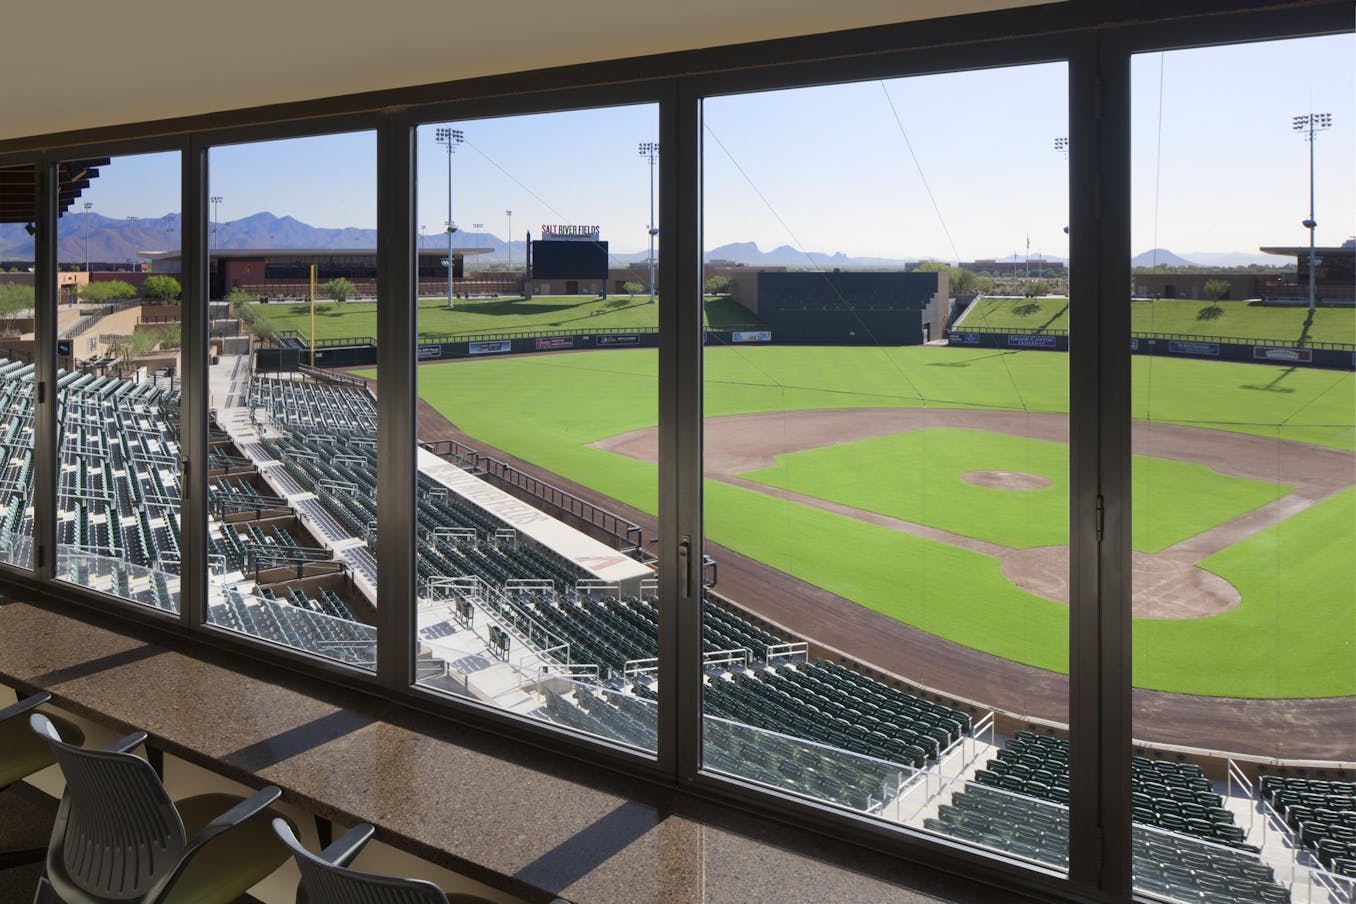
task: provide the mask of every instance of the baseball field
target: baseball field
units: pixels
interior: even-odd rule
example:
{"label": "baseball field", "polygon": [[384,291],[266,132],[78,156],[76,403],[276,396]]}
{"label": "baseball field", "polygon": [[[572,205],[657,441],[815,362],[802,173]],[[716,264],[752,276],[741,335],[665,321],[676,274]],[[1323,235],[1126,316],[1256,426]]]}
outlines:
{"label": "baseball field", "polygon": [[[853,602],[969,648],[1040,668],[1067,671],[1067,355],[1048,352],[926,347],[868,348],[710,347],[705,356],[706,531],[710,539]],[[1141,357],[1134,358],[1135,685],[1147,689],[1225,697],[1312,698],[1356,695],[1356,588],[1353,584],[1352,547],[1356,514],[1356,375],[1350,372]],[[428,365],[419,368],[421,396],[470,436],[642,511],[656,512],[657,356],[651,349],[557,353]]]}

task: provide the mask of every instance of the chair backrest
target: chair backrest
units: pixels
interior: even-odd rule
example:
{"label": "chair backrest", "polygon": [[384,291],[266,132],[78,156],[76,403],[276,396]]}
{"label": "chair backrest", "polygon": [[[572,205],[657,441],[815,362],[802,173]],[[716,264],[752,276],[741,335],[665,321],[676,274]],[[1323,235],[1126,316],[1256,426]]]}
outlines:
{"label": "chair backrest", "polygon": [[30,718],[30,724],[48,743],[67,783],[62,808],[66,810],[64,832],[52,839],[53,846],[60,846],[60,861],[70,882],[87,893],[109,900],[132,899],[144,894],[177,863],[186,845],[185,831],[174,804],[153,768],[144,760],[131,754],[81,748],[66,743],[50,720],[37,713]]}
{"label": "chair backrest", "polygon": [[312,854],[302,846],[285,821],[276,818],[272,824],[278,835],[291,850],[301,874],[298,901],[306,900],[328,904],[449,904],[446,895],[436,886],[426,881],[362,873],[332,864]]}

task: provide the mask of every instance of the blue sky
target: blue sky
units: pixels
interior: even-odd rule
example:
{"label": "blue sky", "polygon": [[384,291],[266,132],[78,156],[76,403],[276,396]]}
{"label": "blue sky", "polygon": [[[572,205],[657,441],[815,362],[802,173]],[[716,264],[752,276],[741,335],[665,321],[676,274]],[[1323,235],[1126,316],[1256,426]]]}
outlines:
{"label": "blue sky", "polygon": [[[709,99],[705,106],[705,246],[744,241],[871,257],[980,258],[1026,252],[1067,255],[1067,164],[1052,142],[1067,133],[1067,71],[1063,62],[1041,65]],[[1356,231],[1356,38],[1342,36],[1142,55],[1133,61],[1133,249],[1138,253],[1156,244],[1177,251],[1254,251],[1258,245],[1305,242],[1300,220],[1307,216],[1308,146],[1291,128],[1291,116],[1312,110],[1334,114],[1334,127],[1318,139],[1319,241],[1336,244]],[[502,238],[512,209],[515,238],[548,222],[597,224],[617,252],[643,249],[649,217],[649,167],[635,145],[657,138],[656,108],[645,105],[454,123],[467,137],[454,156],[454,220],[468,233],[476,222]],[[266,209],[320,226],[372,226],[375,221],[375,136],[365,133],[217,148],[211,154],[212,192],[223,196],[221,219],[231,220]],[[158,216],[178,207],[177,160],[171,154],[115,159],[86,194],[105,216]],[[446,156],[430,125],[419,130],[419,223],[430,233],[442,231],[447,205]]]}

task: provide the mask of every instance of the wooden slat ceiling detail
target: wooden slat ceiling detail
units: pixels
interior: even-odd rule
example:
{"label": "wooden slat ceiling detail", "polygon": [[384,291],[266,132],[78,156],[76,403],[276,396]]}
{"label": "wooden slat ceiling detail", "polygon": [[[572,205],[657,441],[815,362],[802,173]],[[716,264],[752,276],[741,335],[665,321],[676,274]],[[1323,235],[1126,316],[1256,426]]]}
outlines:
{"label": "wooden slat ceiling detail", "polygon": [[[0,222],[11,223],[29,223],[34,221],[36,188],[35,169],[32,165],[0,168]],[[59,212],[62,216],[73,206],[82,193],[99,174],[99,168],[109,164],[109,158],[92,158],[94,159],[68,161],[59,165]]]}

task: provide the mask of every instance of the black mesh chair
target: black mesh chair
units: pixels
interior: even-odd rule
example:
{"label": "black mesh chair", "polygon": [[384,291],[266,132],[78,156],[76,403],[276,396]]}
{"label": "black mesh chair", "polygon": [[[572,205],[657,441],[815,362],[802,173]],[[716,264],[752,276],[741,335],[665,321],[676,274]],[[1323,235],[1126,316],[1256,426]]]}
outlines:
{"label": "black mesh chair", "polygon": [[[55,763],[49,747],[30,730],[27,717],[40,706],[48,702],[51,694],[39,693],[0,710],[0,792],[7,790],[10,786]],[[0,851],[0,869],[40,862],[45,855],[44,847],[20,850]],[[52,720],[59,723],[61,732],[76,744],[83,743],[83,733],[72,724],[51,715]]]}
{"label": "black mesh chair", "polygon": [[286,861],[286,850],[274,836],[262,814],[280,795],[278,788],[265,788],[246,800],[226,794],[206,794],[174,802],[150,764],[128,751],[146,741],[146,732],[136,732],[100,750],[87,750],[67,743],[51,720],[40,714],[30,716],[31,729],[44,741],[63,773],[66,785],[47,852],[45,871],[34,904],[108,904],[112,902],[220,904],[231,902]]}
{"label": "black mesh chair", "polygon": [[285,820],[273,819],[273,828],[279,838],[290,848],[301,875],[296,900],[298,904],[442,904],[492,904],[485,899],[465,894],[448,895],[428,881],[371,874],[350,870],[348,866],[372,837],[374,829],[369,823],[357,825],[316,855],[311,853],[302,846]]}

